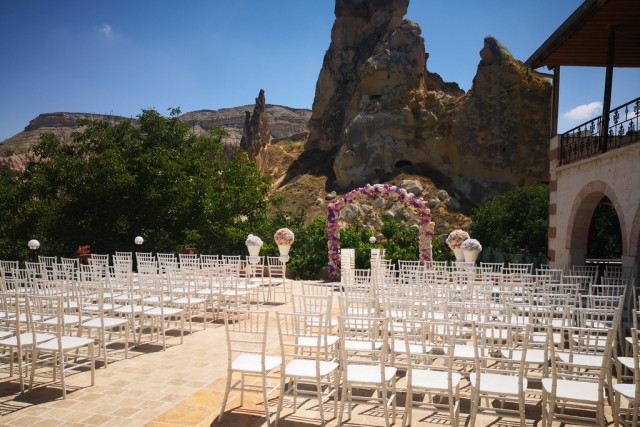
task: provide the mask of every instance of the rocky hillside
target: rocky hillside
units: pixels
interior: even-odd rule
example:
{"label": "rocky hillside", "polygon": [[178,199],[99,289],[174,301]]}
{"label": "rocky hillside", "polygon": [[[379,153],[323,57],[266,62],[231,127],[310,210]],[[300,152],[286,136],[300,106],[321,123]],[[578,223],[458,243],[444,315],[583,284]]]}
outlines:
{"label": "rocky hillside", "polygon": [[[273,181],[273,195],[283,196],[286,200],[284,208],[293,211],[303,206],[307,208],[307,221],[319,216],[326,217],[328,204],[333,202],[346,193],[336,186],[332,168],[331,155],[323,151],[305,152],[306,135],[298,135],[272,142],[267,148],[267,155],[264,171]],[[418,187],[411,190],[429,202],[435,224],[435,235],[447,234],[454,228],[468,228],[470,222],[469,217],[460,212],[460,203],[445,190],[437,187],[430,178],[420,175],[409,169],[402,172],[388,182],[393,185],[406,187],[408,182],[413,181],[418,183]],[[342,220],[347,224],[356,219],[373,228],[379,234],[382,216],[387,215],[404,220],[407,227],[411,226],[418,218],[415,211],[405,208],[397,203],[376,207],[373,200],[366,200],[343,211]]]}
{"label": "rocky hillside", "polygon": [[[5,140],[0,143],[0,158],[4,158],[13,168],[20,168],[26,161],[29,147],[39,140],[41,134],[51,132],[63,139],[69,140],[72,133],[79,128],[75,125],[79,119],[85,118],[106,120],[116,122],[127,118],[118,116],[77,113],[56,112],[41,114],[30,122],[23,131]],[[203,110],[185,113],[181,116],[181,120],[188,124],[194,132],[207,132],[212,126],[221,126],[229,130],[230,136],[224,141],[229,151],[239,146],[245,119],[245,112],[253,110],[253,104],[231,108],[227,108],[216,110]],[[307,131],[307,126],[311,113],[308,109],[296,109],[283,106],[266,104],[266,109],[269,120],[272,138],[282,138],[290,135]]]}
{"label": "rocky hillside", "polygon": [[471,90],[466,94],[454,83],[448,83],[427,69],[427,53],[419,24],[403,18],[407,11],[409,0],[380,0],[369,2],[357,0],[336,0],[336,18],[331,35],[331,43],[326,53],[317,83],[306,150],[331,152],[336,184],[345,190],[371,182],[386,182],[411,169],[434,180],[460,201],[467,210],[506,191],[522,186],[548,181],[548,138],[551,86],[547,79],[533,73],[520,61],[516,60],[500,42],[491,36],[485,37],[483,47],[479,40],[480,60]]}

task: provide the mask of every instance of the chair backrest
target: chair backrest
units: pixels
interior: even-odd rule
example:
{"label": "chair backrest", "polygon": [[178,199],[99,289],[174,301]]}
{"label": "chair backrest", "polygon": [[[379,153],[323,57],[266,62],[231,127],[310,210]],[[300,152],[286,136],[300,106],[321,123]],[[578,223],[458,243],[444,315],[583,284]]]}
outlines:
{"label": "chair backrest", "polygon": [[76,270],[78,270],[79,266],[79,259],[77,258],[69,258],[61,257],[61,260],[60,260],[62,264],[69,265]]}
{"label": "chair backrest", "polygon": [[332,296],[334,293],[334,283],[327,283],[329,284],[322,283],[302,281],[301,284],[301,292],[303,295],[324,296],[331,294]]}
{"label": "chair backrest", "polygon": [[127,259],[131,261],[133,260],[133,253],[129,251],[130,252],[124,251],[115,251],[114,256],[114,258],[117,257],[121,259]]}
{"label": "chair backrest", "polygon": [[[377,365],[384,367],[389,361],[389,348],[388,321],[385,317],[369,316],[344,316],[340,315],[338,319],[340,339],[341,363],[344,364],[357,363]],[[385,378],[382,374],[380,378]]]}
{"label": "chair backrest", "polygon": [[323,325],[327,323],[326,319],[322,313],[283,312],[276,311],[276,315],[281,353],[283,360],[289,361],[293,359],[308,359],[316,361],[316,372],[308,372],[309,375],[319,374],[320,362],[327,353],[326,345],[327,341],[327,328],[319,328],[318,325]]}
{"label": "chair backrest", "polygon": [[[453,390],[452,382],[453,366],[453,360],[458,332],[458,322],[437,321],[412,318],[403,320],[403,341],[391,340],[394,347],[394,354],[407,354],[406,370],[409,383],[415,370],[427,370],[447,372],[449,384],[448,390]],[[395,364],[398,368],[397,358]]]}
{"label": "chair backrest", "polygon": [[177,262],[177,258],[175,254],[171,253],[157,253],[156,256],[158,263],[158,264],[160,271],[165,272],[166,270],[166,265],[169,263],[175,263]]}
{"label": "chair backrest", "polygon": [[94,265],[98,265],[102,266],[106,268],[109,264],[109,254],[98,254],[92,253],[90,257],[89,258],[89,263]]}
{"label": "chair backrest", "polygon": [[619,295],[587,295],[583,297],[584,307],[594,309],[611,309],[622,308],[624,303],[625,294],[621,294]]}
{"label": "chair backrest", "polygon": [[480,267],[483,267],[490,268],[492,272],[499,273],[501,273],[503,269],[504,265],[504,263],[496,263],[480,262]]}
{"label": "chair backrest", "polygon": [[353,283],[356,284],[370,284],[371,282],[371,269],[354,269],[353,272]]}
{"label": "chair backrest", "polygon": [[211,254],[201,254],[200,257],[201,264],[217,263],[219,259],[219,255]]}
{"label": "chair backrest", "polygon": [[604,383],[610,367],[613,344],[616,332],[613,328],[558,327],[549,325],[548,330],[549,337],[564,337],[564,342],[556,346],[549,346],[553,381],[558,379],[600,382],[600,390],[604,389]]}
{"label": "chair backrest", "polygon": [[292,294],[292,310],[296,313],[321,314],[330,319],[332,314],[333,300],[333,294],[319,295]]}
{"label": "chair backrest", "polygon": [[38,255],[38,261],[46,267],[50,268],[54,264],[58,262],[57,257],[58,256],[44,256]]}
{"label": "chair backrest", "polygon": [[[476,375],[476,387],[480,388],[483,376],[496,374],[518,377],[520,385],[522,383],[527,365],[526,355],[531,334],[531,324],[520,325],[509,323],[498,323],[488,322],[478,323],[474,322],[472,327],[474,350],[474,371]],[[504,363],[506,358],[510,363]]]}
{"label": "chair backrest", "polygon": [[4,277],[9,277],[12,275],[12,271],[19,268],[19,263],[18,261],[14,261],[0,260],[0,268],[2,271],[4,275]]}
{"label": "chair backrest", "polygon": [[36,262],[31,262],[27,261],[26,263],[25,261],[25,269],[29,271],[37,277],[41,277],[45,268],[42,263]]}
{"label": "chair backrest", "polygon": [[279,257],[275,257],[269,256],[267,258],[268,269],[269,273],[269,277],[273,279],[273,278],[284,279],[285,275],[285,265]]}
{"label": "chair backrest", "polygon": [[571,314],[573,317],[574,325],[584,328],[609,328],[617,331],[620,326],[620,318],[622,310],[622,306],[618,307],[585,307],[575,308],[571,310]]}
{"label": "chair backrest", "polygon": [[179,256],[180,268],[196,269],[200,268],[199,258],[197,254],[186,254],[180,253]]}
{"label": "chair backrest", "polygon": [[392,296],[383,296],[381,303],[381,311],[387,319],[393,322],[400,322],[404,319],[416,319],[424,317],[425,306],[425,302],[421,300],[407,296],[400,296],[396,297]]}
{"label": "chair backrest", "polygon": [[599,272],[599,265],[595,264],[596,265],[572,265],[569,267],[570,275],[582,276],[586,276],[590,277],[591,282],[596,282]]}
{"label": "chair backrest", "polygon": [[512,272],[514,273],[521,274],[531,274],[533,270],[533,263],[508,263],[508,265],[507,269]]}
{"label": "chair backrest", "polygon": [[229,368],[234,359],[241,354],[254,354],[260,356],[264,369],[268,331],[269,311],[264,310],[233,310],[229,309],[224,312],[225,328],[225,332],[227,340]]}
{"label": "chair backrest", "polygon": [[221,259],[224,264],[235,263],[240,262],[241,260],[241,255],[223,255],[222,254]]}
{"label": "chair backrest", "polygon": [[617,277],[627,279],[633,279],[635,275],[635,271],[633,267],[611,266],[607,265],[603,273],[603,277]]}
{"label": "chair backrest", "polygon": [[338,298],[339,313],[344,316],[358,316],[362,317],[371,316],[375,317],[379,316],[380,311],[379,304],[379,298],[373,295],[360,295],[354,296],[346,294],[341,294]]}
{"label": "chair backrest", "polygon": [[153,254],[152,252],[135,252],[135,254],[136,262],[139,263],[145,261],[155,261],[156,259]]}
{"label": "chair backrest", "polygon": [[268,266],[265,265],[266,261],[264,256],[246,256],[244,261],[245,267],[245,273],[247,278],[262,279],[267,275]]}

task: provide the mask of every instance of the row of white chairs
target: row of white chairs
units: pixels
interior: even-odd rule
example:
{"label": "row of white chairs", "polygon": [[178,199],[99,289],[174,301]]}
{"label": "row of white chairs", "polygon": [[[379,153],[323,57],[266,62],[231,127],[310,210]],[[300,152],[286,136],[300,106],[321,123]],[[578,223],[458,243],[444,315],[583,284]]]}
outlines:
{"label": "row of white chairs", "polygon": [[[46,325],[63,336],[92,341],[92,367],[97,359],[106,367],[113,357],[128,356],[129,347],[140,345],[148,333],[148,344],[161,341],[163,350],[167,344],[166,339],[169,334],[178,335],[182,344],[185,330],[192,331],[195,319],[201,318],[204,329],[212,315],[214,320],[221,310],[228,308],[241,309],[255,307],[262,302],[262,278],[248,268],[246,263],[231,261],[224,265],[221,260],[213,260],[210,266],[178,266],[166,261],[164,271],[156,260],[138,262],[138,273],[132,273],[130,259],[113,256],[113,266],[104,261],[76,265],[57,263],[47,264],[39,263],[39,268],[24,269],[14,268],[9,275],[0,278],[0,340],[0,351],[10,366],[10,378],[14,375],[13,364],[21,364],[18,377],[24,393],[24,381],[29,375],[27,367],[40,365],[40,357],[31,353],[38,347],[31,344],[35,341],[18,341],[23,333],[39,331],[39,319],[47,319]],[[277,277],[263,279],[277,285]],[[63,395],[67,395],[63,377],[63,384]],[[54,313],[58,307],[62,315]],[[36,304],[24,302],[27,298]],[[48,298],[49,303],[41,302]]]}
{"label": "row of white chairs", "polygon": [[[362,388],[375,390],[387,424],[395,421],[399,371],[405,371],[402,390],[407,393],[404,423],[411,418],[412,407],[428,404],[447,411],[455,426],[459,420],[460,384],[465,377],[471,386],[470,426],[474,424],[477,411],[491,408],[480,405],[484,398],[508,399],[517,403],[516,413],[524,425],[524,399],[528,381],[535,378],[542,381],[542,395],[538,401],[543,404],[545,421],[559,419],[575,421],[571,407],[591,411],[590,416],[601,422],[604,418],[605,391],[610,387],[611,358],[615,331],[608,327],[582,327],[524,322],[517,324],[496,320],[491,322],[408,317],[405,313],[354,311],[346,314],[340,306],[337,337],[332,319],[326,307],[333,297],[329,295],[295,295],[307,303],[299,303],[292,313],[276,313],[279,330],[280,353],[270,354],[266,352],[268,312],[247,311],[227,317],[225,322],[229,348],[229,368],[226,395],[236,386],[243,388],[242,382],[233,383],[232,378],[239,373],[242,381],[248,374],[260,378],[258,390],[267,402],[268,396],[276,390],[280,391],[276,419],[281,418],[284,396],[292,392],[296,411],[295,396],[304,389],[303,384],[312,385],[312,393],[317,397],[321,424],[326,423],[322,405],[332,397],[337,407],[339,396],[338,425],[342,423],[346,407],[347,418],[351,417],[352,400],[361,394],[352,391]],[[250,357],[246,357],[246,331],[261,341],[253,346],[257,351]],[[425,393],[446,398],[427,401],[421,399]],[[270,424],[269,404],[265,404],[267,423]],[[222,419],[227,401],[226,397],[219,417]],[[327,298],[324,304],[313,300]],[[577,388],[582,392],[577,395],[571,391]],[[237,339],[244,343],[239,349]]]}

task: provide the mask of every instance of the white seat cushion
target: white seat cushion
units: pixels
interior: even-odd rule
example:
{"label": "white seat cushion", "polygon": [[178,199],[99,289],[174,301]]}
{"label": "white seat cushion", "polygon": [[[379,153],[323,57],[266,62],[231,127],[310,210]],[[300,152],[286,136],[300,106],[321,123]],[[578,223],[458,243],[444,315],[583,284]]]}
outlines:
{"label": "white seat cushion", "polygon": [[[235,359],[232,363],[232,370],[243,372],[258,373],[262,372],[261,360],[261,356],[256,354],[242,354]],[[277,367],[281,364],[282,360],[281,358],[272,356],[265,356],[265,371],[268,372]]]}
{"label": "white seat cushion", "polygon": [[[557,380],[557,386],[556,397],[559,399],[568,399],[573,401],[577,400],[581,401],[597,403],[599,398],[598,391],[598,384],[594,382],[589,382],[565,380]],[[546,392],[551,393],[552,389],[552,378],[542,378],[542,386]]]}
{"label": "white seat cushion", "polygon": [[[381,371],[380,366],[376,365],[349,364],[346,368],[347,370],[347,381],[352,383],[369,384],[381,384],[382,382],[381,377],[380,379]],[[393,367],[384,367],[384,381],[387,382],[393,378],[397,371],[397,369]]]}
{"label": "white seat cushion", "polygon": [[630,400],[634,400],[635,398],[635,391],[636,387],[635,384],[623,383],[618,383],[620,384],[615,384],[613,387],[614,391],[621,394],[626,398]]}
{"label": "white seat cushion", "polygon": [[[412,388],[434,390],[449,390],[448,373],[444,371],[424,370],[425,369],[414,370],[412,372],[411,384]],[[461,382],[461,374],[453,372],[452,375],[452,386],[455,387]]]}
{"label": "white seat cushion", "polygon": [[[285,368],[285,376],[293,376],[303,378],[316,378],[316,361],[311,359],[294,359],[287,364]],[[320,361],[318,365],[320,376],[325,376],[336,370],[339,366],[338,363],[325,361]]]}
{"label": "white seat cushion", "polygon": [[[480,375],[480,391],[484,392],[507,395],[518,395],[520,391],[518,382],[519,380],[517,376],[512,376],[496,374],[485,374]],[[472,387],[477,387],[477,373],[471,373],[469,379]],[[526,390],[528,386],[528,382],[526,378],[523,378],[523,390]]]}

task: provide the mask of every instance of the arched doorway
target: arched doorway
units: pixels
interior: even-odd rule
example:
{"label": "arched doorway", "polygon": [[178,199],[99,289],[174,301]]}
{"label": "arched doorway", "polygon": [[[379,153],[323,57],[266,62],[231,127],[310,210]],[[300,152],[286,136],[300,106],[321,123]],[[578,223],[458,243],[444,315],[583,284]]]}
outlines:
{"label": "arched doorway", "polygon": [[328,256],[329,254],[328,274],[330,278],[337,278],[340,270],[340,225],[339,220],[341,210],[347,205],[369,197],[379,197],[392,198],[416,209],[420,214],[420,230],[419,239],[420,261],[424,263],[432,260],[432,241],[435,225],[431,220],[431,213],[428,207],[428,202],[408,192],[404,189],[386,184],[380,184],[372,185],[368,184],[363,187],[354,189],[335,202],[327,205],[327,212]]}
{"label": "arched doorway", "polygon": [[[624,232],[626,230],[623,210],[613,190],[603,182],[592,182],[583,187],[576,197],[569,219],[567,238],[567,247],[570,253],[570,262],[574,265],[583,265],[587,257],[603,257],[607,248],[595,247],[602,244],[621,245],[615,252],[619,253],[618,259],[627,252],[628,239]],[[606,236],[607,232],[611,233],[613,229],[616,236]]]}
{"label": "arched doorway", "polygon": [[621,259],[622,253],[622,232],[617,212],[608,197],[604,196],[595,208],[591,221],[587,242],[587,253],[586,255],[588,259]]}

